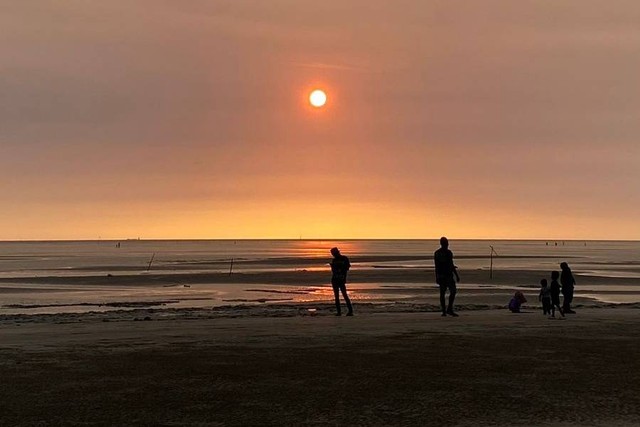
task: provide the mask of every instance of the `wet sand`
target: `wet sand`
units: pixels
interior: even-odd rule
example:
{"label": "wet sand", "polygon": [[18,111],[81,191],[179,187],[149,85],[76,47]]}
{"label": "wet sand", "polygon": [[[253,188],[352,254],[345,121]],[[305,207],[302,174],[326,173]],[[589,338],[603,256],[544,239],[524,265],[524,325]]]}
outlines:
{"label": "wet sand", "polygon": [[[227,272],[184,272],[132,274],[123,273],[119,274],[41,276],[0,278],[0,286],[11,284],[45,284],[65,286],[75,285],[90,286],[153,286],[211,284],[263,284],[286,285],[316,285],[329,283],[330,271],[326,268],[318,271],[305,270],[261,271],[235,272],[231,275]],[[349,271],[349,283],[411,283],[430,284],[434,282],[433,268],[394,268],[387,267]],[[510,270],[496,270],[490,280],[488,270],[482,269],[465,270],[461,268],[460,273],[462,280],[461,284],[484,284],[537,287],[541,278],[549,277],[550,273],[537,270],[514,269]],[[640,278],[586,276],[576,275],[577,285],[631,285],[640,286]]]}
{"label": "wet sand", "polygon": [[[284,271],[201,272],[185,271],[137,273],[84,271],[81,275],[0,278],[0,381],[0,425],[319,425],[434,425],[640,425],[640,303],[610,304],[602,296],[637,301],[639,278],[580,277],[575,304],[578,314],[563,320],[548,320],[538,309],[538,283],[542,272],[531,270],[496,270],[490,281],[486,270],[463,270],[457,305],[461,318],[440,318],[437,288],[430,268],[381,266],[351,271],[348,284],[357,316],[336,318],[326,270],[293,270],[288,260]],[[527,312],[517,316],[504,309],[515,288],[523,289],[529,301],[524,307]]]}
{"label": "wet sand", "polygon": [[315,313],[306,306],[292,304],[204,310],[143,310],[72,315],[6,316],[0,320],[0,403],[0,425],[321,425],[470,425],[640,425],[640,310],[634,305],[611,308],[584,308],[566,320],[549,320],[537,311],[514,316],[503,309],[461,310],[459,318],[441,318],[437,312],[417,312],[415,305],[362,305],[354,318],[331,316],[330,304],[317,305]]}
{"label": "wet sand", "polygon": [[[291,302],[295,303],[331,301],[332,293],[328,280],[328,271],[290,271],[223,273],[209,272],[191,273],[175,272],[171,273],[121,274],[75,276],[23,277],[0,278],[0,316],[26,313],[107,311],[122,308],[198,308],[239,304],[262,304],[274,302]],[[349,277],[349,291],[355,303],[387,303],[394,302],[438,305],[438,291],[433,279],[433,271],[421,268],[381,268],[351,271]],[[462,270],[458,304],[486,309],[504,307],[517,289],[524,292],[531,306],[537,305],[538,283],[544,272],[530,270],[496,270],[491,280],[486,270]],[[606,303],[640,302],[640,279],[627,277],[587,277],[579,276],[575,303],[582,306],[601,306]]]}

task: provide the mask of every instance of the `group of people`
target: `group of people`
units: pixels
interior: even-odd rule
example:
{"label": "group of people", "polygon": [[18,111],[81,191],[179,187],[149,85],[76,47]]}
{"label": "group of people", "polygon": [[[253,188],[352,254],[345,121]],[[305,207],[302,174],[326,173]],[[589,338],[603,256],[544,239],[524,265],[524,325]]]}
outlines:
{"label": "group of people", "polygon": [[[565,314],[576,314],[571,308],[575,284],[575,279],[568,264],[565,262],[560,263],[561,272],[555,271],[551,272],[551,283],[549,284],[546,278],[540,280],[540,290],[538,298],[542,305],[543,314],[555,319],[555,314],[556,308],[559,312],[562,319]],[[514,313],[519,313],[522,304],[526,302],[526,298],[521,291],[516,291],[508,306],[510,311]],[[562,307],[560,304],[560,295],[563,295]]]}
{"label": "group of people", "polygon": [[[561,262],[561,273],[554,270],[551,274],[551,282],[550,286],[545,278],[540,281],[541,287],[539,297],[543,307],[543,314],[555,317],[556,307],[561,315],[576,313],[571,308],[573,297],[575,281],[571,270],[566,262]],[[435,280],[439,287],[440,303],[443,318],[447,316],[458,317],[454,309],[454,304],[457,291],[456,283],[461,280],[453,260],[453,254],[449,247],[449,243],[447,237],[440,237],[440,248],[434,252]],[[348,296],[346,286],[347,274],[351,266],[349,259],[340,253],[339,248],[335,247],[330,250],[333,258],[330,263],[332,274],[332,286],[335,299],[336,315],[341,317],[340,292],[342,294],[348,309],[347,316],[353,316],[353,309],[352,304]],[[509,310],[516,313],[520,312],[521,305],[527,300],[521,291],[517,291],[509,304]],[[562,292],[564,305],[560,306],[560,296]],[[449,297],[447,302],[446,294],[449,290]]]}
{"label": "group of people", "polygon": [[[573,298],[575,284],[575,280],[570,268],[566,262],[560,263],[561,272],[555,271],[551,272],[551,283],[549,285],[546,279],[541,279],[540,284],[541,287],[539,295],[539,301],[542,301],[543,315],[551,315],[552,318],[555,318],[555,310],[558,309],[561,317],[564,317],[565,314],[573,314],[576,312],[571,309],[571,305]],[[563,296],[563,305],[560,307],[560,296],[561,292]]]}

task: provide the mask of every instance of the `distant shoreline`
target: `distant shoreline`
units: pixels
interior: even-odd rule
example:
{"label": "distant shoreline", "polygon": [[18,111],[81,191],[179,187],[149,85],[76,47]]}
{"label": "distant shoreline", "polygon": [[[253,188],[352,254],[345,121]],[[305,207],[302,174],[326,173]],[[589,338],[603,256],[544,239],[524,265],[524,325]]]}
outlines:
{"label": "distant shoreline", "polygon": [[[322,242],[377,241],[389,241],[389,242],[412,241],[437,242],[441,236],[430,238],[301,238],[196,238],[114,238],[94,239],[96,238],[78,239],[0,239],[0,243],[36,243],[77,242],[81,243],[96,242],[170,242],[174,241],[181,242],[204,242],[208,241],[217,242],[226,242],[239,241],[245,242],[268,241],[286,242],[293,241]],[[583,239],[577,238],[568,238],[564,239],[556,238],[451,238],[452,242],[458,241],[463,242],[477,241],[500,242],[582,242],[640,242],[640,239],[620,239],[598,238]]]}

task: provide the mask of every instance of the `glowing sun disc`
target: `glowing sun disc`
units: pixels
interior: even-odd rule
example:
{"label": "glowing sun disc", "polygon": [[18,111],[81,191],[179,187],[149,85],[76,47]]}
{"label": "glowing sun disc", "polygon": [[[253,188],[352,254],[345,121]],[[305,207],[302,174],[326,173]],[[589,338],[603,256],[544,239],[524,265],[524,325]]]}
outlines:
{"label": "glowing sun disc", "polygon": [[318,108],[323,106],[326,104],[327,98],[326,94],[324,91],[320,90],[315,90],[310,94],[309,99],[309,103],[310,101],[311,105]]}

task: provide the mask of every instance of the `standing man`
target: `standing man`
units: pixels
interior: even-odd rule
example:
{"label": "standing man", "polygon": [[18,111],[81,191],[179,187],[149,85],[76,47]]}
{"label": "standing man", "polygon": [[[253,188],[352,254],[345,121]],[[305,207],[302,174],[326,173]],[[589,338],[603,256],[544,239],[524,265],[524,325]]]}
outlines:
{"label": "standing man", "polygon": [[566,262],[562,262],[560,265],[561,269],[560,282],[562,287],[561,288],[563,296],[563,309],[565,314],[575,314],[575,311],[571,310],[571,305],[573,298],[574,293],[575,281],[574,277],[570,268]]}
{"label": "standing man", "polygon": [[341,291],[347,306],[348,310],[347,316],[353,316],[353,310],[350,299],[347,294],[346,285],[347,273],[351,265],[347,256],[342,255],[337,247],[333,247],[331,252],[333,259],[330,263],[332,274],[332,278],[331,282],[332,284],[337,312],[336,316],[341,316],[341,310],[339,296]]}
{"label": "standing man", "polygon": [[[448,249],[449,243],[447,237],[441,237],[440,242],[441,248],[434,252],[434,258],[436,281],[439,286],[440,294],[440,300],[442,312],[442,317],[446,317],[447,314],[454,317],[459,317],[453,310],[455,297],[457,292],[456,285],[456,279],[459,283],[460,279],[456,268],[453,261],[453,253]],[[447,289],[450,291],[448,307],[445,304],[445,297]]]}

